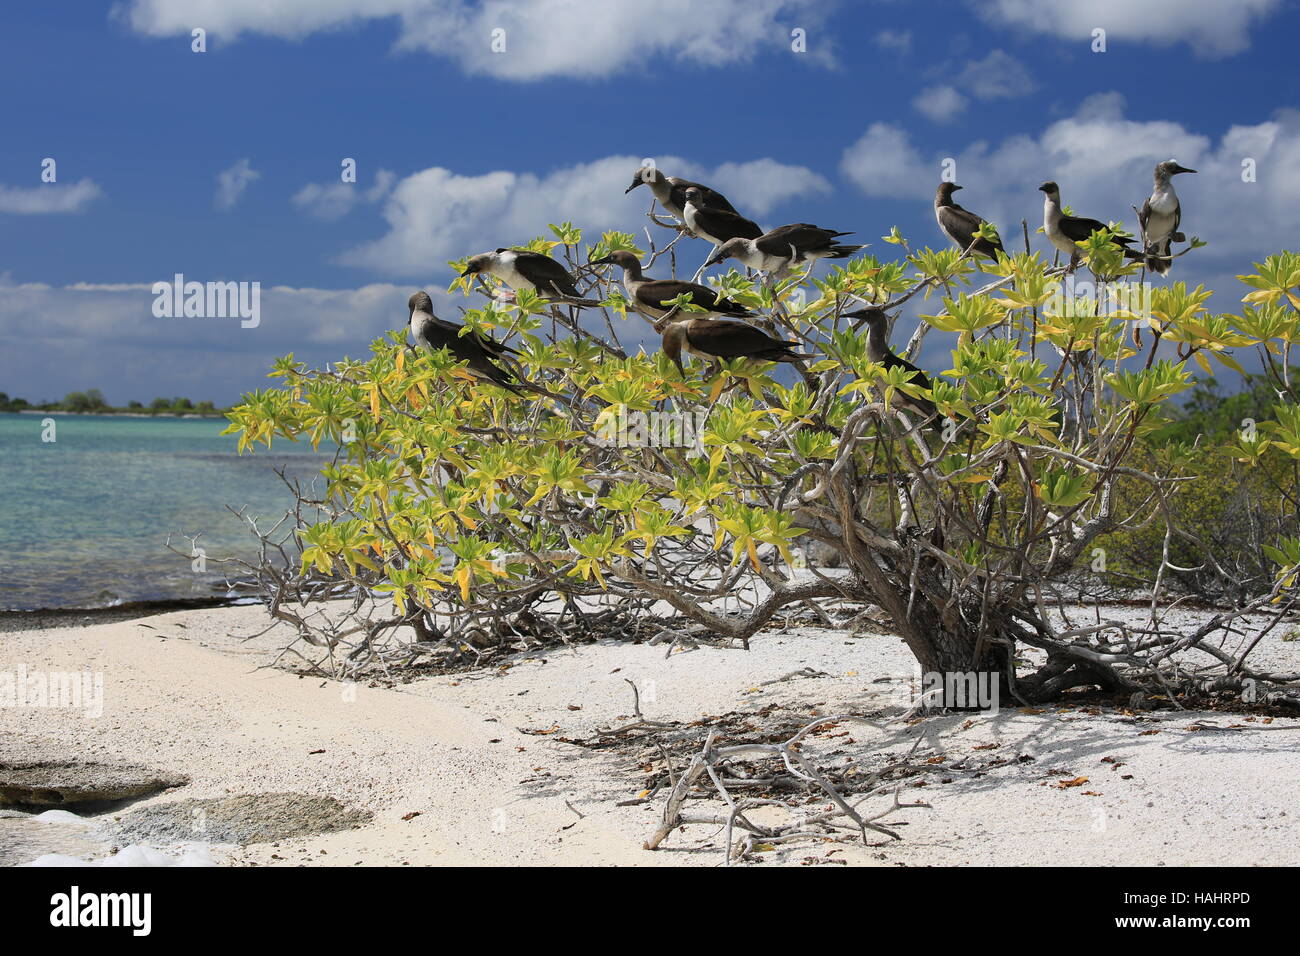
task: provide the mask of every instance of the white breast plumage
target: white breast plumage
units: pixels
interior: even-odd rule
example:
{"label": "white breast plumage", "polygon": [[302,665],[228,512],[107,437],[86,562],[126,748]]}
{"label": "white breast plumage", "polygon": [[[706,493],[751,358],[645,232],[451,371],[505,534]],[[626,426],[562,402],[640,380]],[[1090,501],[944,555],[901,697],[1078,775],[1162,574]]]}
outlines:
{"label": "white breast plumage", "polygon": [[516,268],[517,254],[512,251],[496,254],[494,263],[491,269],[492,274],[504,281],[513,290],[534,290],[533,284],[523,277]]}

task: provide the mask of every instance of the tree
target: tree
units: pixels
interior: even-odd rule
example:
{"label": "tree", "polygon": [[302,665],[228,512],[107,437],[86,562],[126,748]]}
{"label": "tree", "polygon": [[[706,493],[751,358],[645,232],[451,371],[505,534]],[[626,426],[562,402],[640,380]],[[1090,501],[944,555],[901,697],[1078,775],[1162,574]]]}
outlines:
{"label": "tree", "polygon": [[171,410],[172,405],[171,401],[165,398],[159,397],[153,400],[150,404],[150,410],[154,412],[165,412]]}
{"label": "tree", "polygon": [[[1160,663],[1221,631],[1248,611],[1291,609],[1300,538],[1270,544],[1278,578],[1243,606],[1223,611],[1196,635],[1179,634],[1157,612],[1172,601],[1168,550],[1154,566],[1152,618],[1139,637],[1122,625],[1078,629],[1054,611],[1073,577],[1095,573],[1102,538],[1156,522],[1166,541],[1190,542],[1214,563],[1199,534],[1170,515],[1186,465],[1177,455],[1138,466],[1135,453],[1174,397],[1192,384],[1190,363],[1240,369],[1229,350],[1254,346],[1284,355],[1300,331],[1292,290],[1300,276],[1296,255],[1273,256],[1246,280],[1259,295],[1241,316],[1210,315],[1207,290],[1173,283],[1116,309],[1107,297],[1062,296],[1062,271],[1026,251],[984,267],[998,278],[974,288],[976,267],[961,250],[912,250],[895,234],[907,257],[894,263],[863,255],[819,280],[758,281],[732,270],[715,284],[729,298],[764,314],[758,321],[815,356],[792,383],[776,379],[773,365],[738,360],[683,377],[661,351],[628,353],[647,328],[606,276],[603,307],[583,321],[568,305],[549,305],[526,292],[467,311],[471,329],[518,337],[520,370],[551,397],[514,396],[493,386],[469,384],[449,353],[410,354],[399,332],[371,343],[371,358],[313,371],[289,356],[274,364],[280,387],[251,393],[229,415],[241,452],[280,437],[342,443],[323,504],[301,489],[290,536],[261,534],[265,560],[256,568],[273,614],[294,624],[303,642],[322,648],[322,665],[350,672],[372,660],[481,655],[502,644],[605,631],[660,633],[665,607],[677,615],[668,634],[708,633],[745,644],[782,609],[846,601],[883,607],[923,670],[954,684],[976,674],[993,679],[1005,700],[1043,701],[1076,687],[1099,687],[1115,693],[1164,692],[1191,673],[1164,674]],[[865,331],[844,315],[864,302],[895,306],[917,295],[937,298],[902,350],[913,357],[932,330],[952,336],[952,367],[923,391],[907,371],[870,362]],[[581,256],[577,231],[565,224],[531,248],[559,251],[574,271],[619,248],[664,267],[671,247],[642,251],[628,234],[607,233]],[[1300,406],[1290,394],[1276,409],[1277,425],[1236,450],[1240,455],[1300,460]],[[1110,293],[1128,290],[1136,269],[1103,241],[1083,246],[1084,260]],[[318,624],[293,603],[344,593],[356,596],[350,621]],[[803,568],[797,553],[810,539],[839,556],[839,570]],[[926,427],[900,400],[906,396],[930,399],[944,420]],[[1133,508],[1118,509],[1121,487],[1138,487]],[[1250,672],[1242,655],[1227,673],[1229,682]],[[1036,667],[1017,662],[1026,647],[1042,653]],[[394,638],[403,626],[414,630],[415,644]]]}

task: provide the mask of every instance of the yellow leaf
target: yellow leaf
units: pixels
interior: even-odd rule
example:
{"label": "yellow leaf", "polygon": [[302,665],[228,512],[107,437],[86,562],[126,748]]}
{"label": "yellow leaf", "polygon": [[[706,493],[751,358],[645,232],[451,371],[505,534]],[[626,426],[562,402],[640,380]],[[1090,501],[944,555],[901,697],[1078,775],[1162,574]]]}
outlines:
{"label": "yellow leaf", "polygon": [[371,385],[369,391],[370,407],[373,421],[378,422],[380,415],[380,399],[378,385]]}

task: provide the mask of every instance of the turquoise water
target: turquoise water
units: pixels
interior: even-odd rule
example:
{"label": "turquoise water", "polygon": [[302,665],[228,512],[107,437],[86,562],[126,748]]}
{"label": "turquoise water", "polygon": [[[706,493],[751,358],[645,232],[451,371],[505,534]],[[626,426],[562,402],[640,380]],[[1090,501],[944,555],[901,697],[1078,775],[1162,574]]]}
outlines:
{"label": "turquoise water", "polygon": [[[17,609],[104,607],[128,601],[204,597],[227,594],[222,568],[213,559],[233,555],[252,558],[255,540],[225,505],[274,521],[292,504],[292,497],[272,468],[283,467],[289,477],[308,483],[329,458],[312,452],[310,446],[278,442],[272,453],[236,456],[234,436],[221,436],[225,419],[138,418],[44,414],[0,414],[0,608]],[[199,543],[208,556],[207,573],[192,571],[191,560],[171,553],[165,546],[170,531],[174,547],[189,553],[189,542],[178,536],[202,531]],[[55,442],[42,442],[44,418],[55,420]]]}

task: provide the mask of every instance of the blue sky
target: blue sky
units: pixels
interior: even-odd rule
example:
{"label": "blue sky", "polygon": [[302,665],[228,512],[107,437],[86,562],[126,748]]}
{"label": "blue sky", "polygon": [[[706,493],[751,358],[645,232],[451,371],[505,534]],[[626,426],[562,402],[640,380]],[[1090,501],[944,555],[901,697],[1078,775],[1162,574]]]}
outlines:
{"label": "blue sky", "polygon": [[[1185,230],[1211,244],[1177,262],[1172,277],[1222,288],[1215,307],[1236,309],[1235,275],[1272,250],[1296,244],[1300,194],[1300,71],[1293,64],[1300,9],[1285,0],[1223,2],[1018,0],[937,3],[762,0],[465,3],[457,0],[133,0],[112,6],[82,2],[10,5],[0,37],[0,79],[9,93],[0,148],[0,390],[35,401],[97,386],[114,402],[181,394],[225,403],[261,384],[270,359],[291,349],[312,363],[363,353],[373,335],[403,325],[409,292],[427,287],[454,318],[446,259],[526,240],[565,217],[590,228],[641,229],[648,195],[621,193],[641,157],[654,157],[666,173],[705,179],[766,227],[802,219],[853,232],[882,257],[898,253],[879,239],[896,224],[916,244],[940,245],[929,204],[943,157],[956,158],[961,202],[1018,236],[1020,219],[1041,223],[1041,180],[1057,178],[1065,201],[1087,216],[1127,221],[1149,190],[1152,163],[1173,156],[1202,172],[1180,178]],[[243,330],[236,319],[155,319],[149,286],[180,271],[189,279],[259,281],[263,289],[261,326]],[[358,184],[338,183],[342,158],[358,160]],[[191,52],[191,28],[207,29],[207,53]],[[44,157],[57,160],[57,183],[39,181]],[[1256,160],[1257,182],[1241,182],[1240,161]],[[505,53],[491,52],[491,30],[505,29]],[[806,31],[806,53],[790,49],[793,29]],[[1093,28],[1106,30],[1106,52],[1093,53]],[[221,199],[220,175],[234,184]]]}

